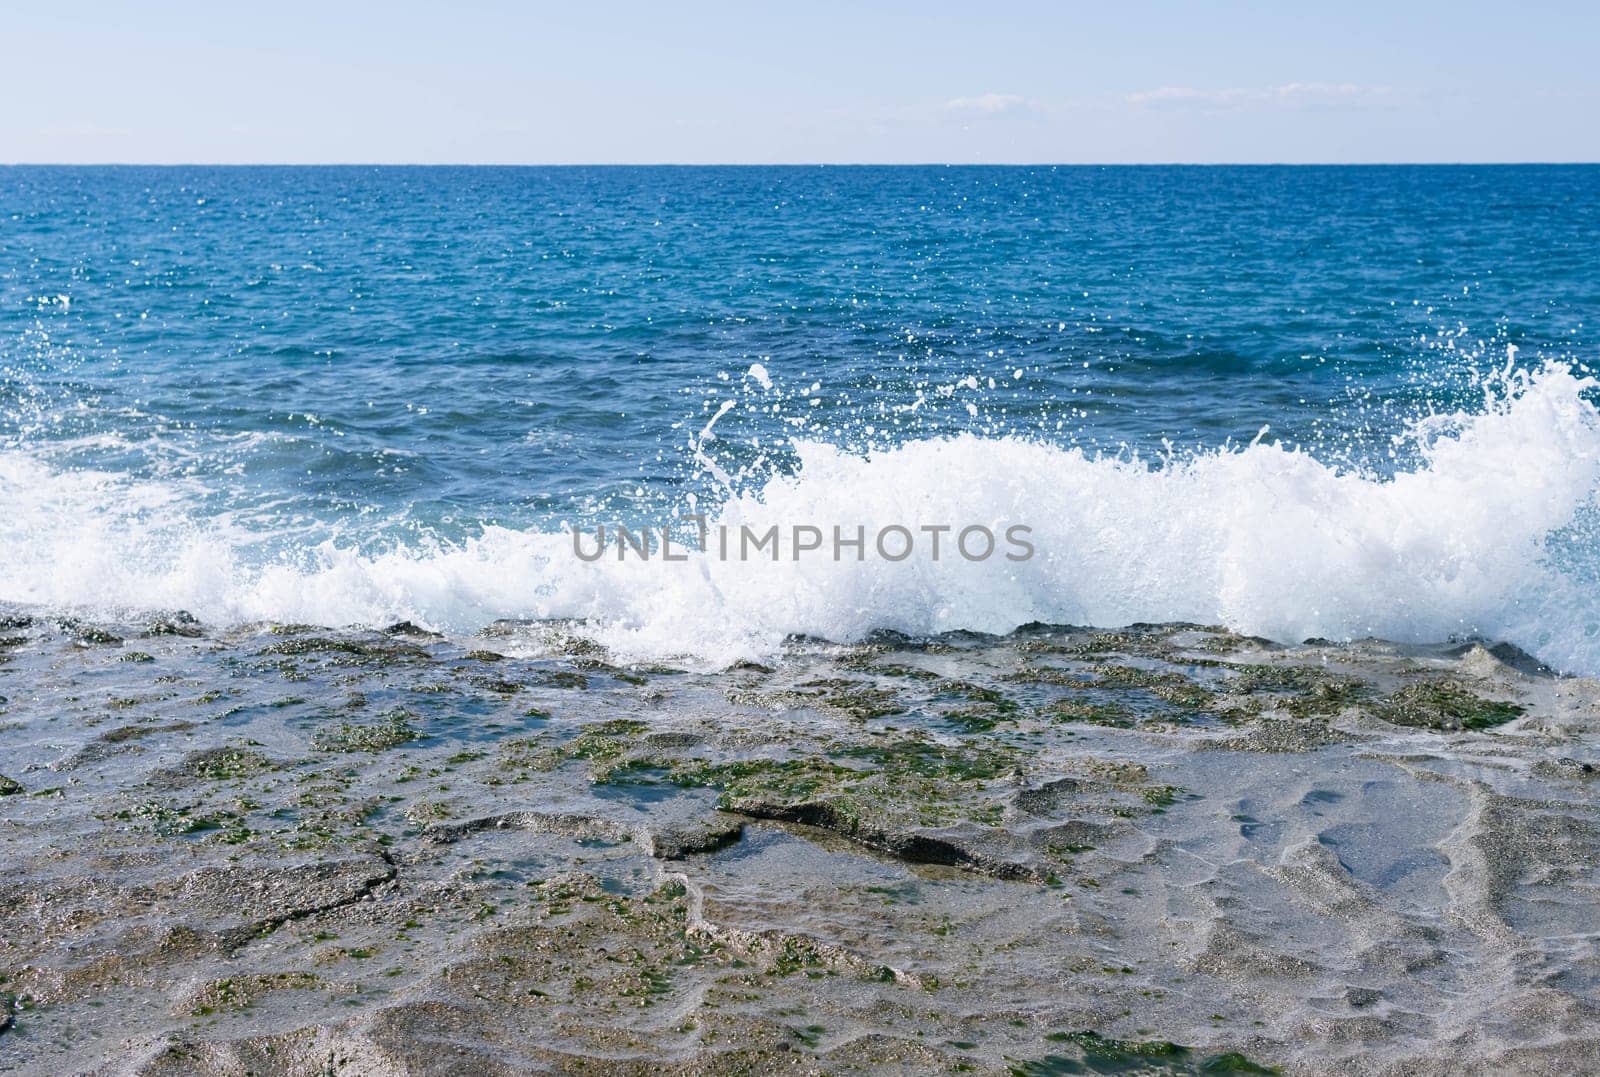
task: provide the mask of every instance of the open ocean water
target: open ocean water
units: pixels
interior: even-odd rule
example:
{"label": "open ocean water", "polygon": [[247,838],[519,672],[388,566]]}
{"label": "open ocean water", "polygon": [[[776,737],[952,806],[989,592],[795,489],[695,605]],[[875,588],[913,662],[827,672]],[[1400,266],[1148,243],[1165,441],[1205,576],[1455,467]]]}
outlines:
{"label": "open ocean water", "polygon": [[[1600,420],[1588,371],[1600,333],[1600,167],[0,168],[0,601],[62,614],[185,609],[209,623],[419,624],[465,634],[498,619],[574,619],[621,657],[722,663],[772,653],[792,633],[852,641],[877,630],[1004,632],[1027,622],[1106,625],[1183,619],[1283,639],[1505,637],[1570,672],[1600,673]],[[692,510],[736,526],[1028,525],[1036,555],[1027,560],[821,558],[580,561],[569,529],[659,525]]]}

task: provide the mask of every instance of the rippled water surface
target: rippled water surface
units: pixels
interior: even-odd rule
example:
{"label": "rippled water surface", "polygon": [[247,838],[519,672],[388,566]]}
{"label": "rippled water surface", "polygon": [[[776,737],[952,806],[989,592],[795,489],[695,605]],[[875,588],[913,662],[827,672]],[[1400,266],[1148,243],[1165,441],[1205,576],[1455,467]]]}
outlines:
{"label": "rippled water surface", "polygon": [[[718,581],[743,644],[800,629],[845,636],[870,627],[1003,629],[1030,619],[1195,618],[1259,631],[1434,636],[1450,631],[1514,632],[1570,665],[1594,663],[1593,616],[1562,597],[1590,573],[1588,455],[1600,445],[1582,373],[1600,323],[1600,168],[18,168],[0,169],[0,400],[1,598],[50,605],[181,605],[217,619],[301,616],[342,623],[398,614],[462,628],[499,616],[574,616],[637,627],[651,616],[627,602],[638,581],[576,577],[550,541],[565,523],[660,519],[686,503],[722,505],[733,492],[768,507],[827,469],[818,454],[873,455],[847,483],[811,481],[790,509],[826,525],[925,512],[975,519],[1046,517],[1061,524],[1053,564],[1003,603],[979,608],[945,579],[806,577],[825,608],[865,608],[861,617],[769,616],[771,594],[731,579]],[[1338,576],[1269,609],[1256,585],[1307,545],[1348,528],[1316,561]],[[1112,583],[1121,599],[1073,589],[1099,552],[1139,572]],[[1425,562],[1450,560],[1393,618],[1376,601]],[[1509,549],[1517,595],[1495,592],[1473,572]],[[1447,475],[1425,447],[1440,435],[1473,443]],[[1510,355],[1516,370],[1547,372],[1529,387],[1497,375]],[[952,496],[951,475],[1008,500]],[[1154,549],[1143,539],[1171,522],[1178,544]],[[1435,523],[1381,518],[1420,505]],[[971,438],[943,456],[926,448],[953,434]],[[1464,495],[1489,508],[1452,519]],[[668,604],[700,601],[676,585]]]}

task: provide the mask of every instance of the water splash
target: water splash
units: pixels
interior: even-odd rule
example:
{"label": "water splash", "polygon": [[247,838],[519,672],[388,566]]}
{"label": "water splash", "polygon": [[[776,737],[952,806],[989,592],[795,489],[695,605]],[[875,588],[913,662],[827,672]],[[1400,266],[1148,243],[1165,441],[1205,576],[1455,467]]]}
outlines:
{"label": "water splash", "polygon": [[[1027,621],[1108,625],[1172,619],[1212,623],[1283,640],[1374,636],[1423,643],[1467,633],[1511,639],[1563,669],[1600,674],[1600,600],[1597,596],[1596,492],[1600,489],[1600,416],[1589,399],[1597,384],[1560,363],[1531,373],[1511,367],[1484,380],[1481,408],[1421,418],[1401,435],[1416,446],[1417,465],[1385,477],[1337,466],[1267,439],[1187,454],[1170,450],[1154,463],[1015,436],[944,435],[861,452],[806,438],[793,442],[794,469],[737,485],[711,513],[715,524],[766,526],[1030,525],[1037,554],[1029,562],[818,558],[740,561],[695,554],[683,563],[578,560],[565,531],[490,527],[463,543],[423,542],[374,553],[326,542],[263,560],[264,535],[196,511],[206,492],[180,483],[134,480],[117,473],[54,469],[17,447],[0,451],[0,483],[7,509],[0,521],[0,595],[49,607],[112,610],[183,607],[214,623],[269,619],[342,625],[405,618],[464,633],[497,618],[577,619],[588,634],[628,658],[684,657],[712,664],[771,654],[791,633],[852,640],[881,627],[922,634],[961,628],[1001,633]],[[709,454],[709,423],[695,444]]]}

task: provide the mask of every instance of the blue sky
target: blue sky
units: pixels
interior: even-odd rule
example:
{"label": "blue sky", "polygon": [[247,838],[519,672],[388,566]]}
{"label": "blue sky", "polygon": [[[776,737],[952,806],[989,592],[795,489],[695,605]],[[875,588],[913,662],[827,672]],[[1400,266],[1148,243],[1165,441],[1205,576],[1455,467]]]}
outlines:
{"label": "blue sky", "polygon": [[0,162],[1129,162],[1600,161],[1600,4],[1368,3],[1283,4],[1142,2],[970,4],[565,3],[320,3],[136,5],[91,0],[73,5],[14,5],[0,40],[9,105],[0,121]]}

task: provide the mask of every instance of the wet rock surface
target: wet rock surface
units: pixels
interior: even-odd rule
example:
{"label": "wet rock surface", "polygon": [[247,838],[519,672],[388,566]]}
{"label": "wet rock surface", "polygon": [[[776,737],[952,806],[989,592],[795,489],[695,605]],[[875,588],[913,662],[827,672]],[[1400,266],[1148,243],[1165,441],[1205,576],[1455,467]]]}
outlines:
{"label": "wet rock surface", "polygon": [[1600,818],[1595,803],[1600,684],[1557,676],[1507,645],[1275,644],[1196,626],[1133,626],[1116,632],[1032,625],[1008,637],[879,638],[855,647],[796,641],[780,660],[717,672],[619,666],[557,626],[501,624],[473,639],[447,639],[405,622],[374,633],[269,625],[218,633],[177,612],[108,626],[8,611],[0,662],[0,911],[0,1068],[25,1073],[1101,1073],[1568,1073],[1600,1069]]}

